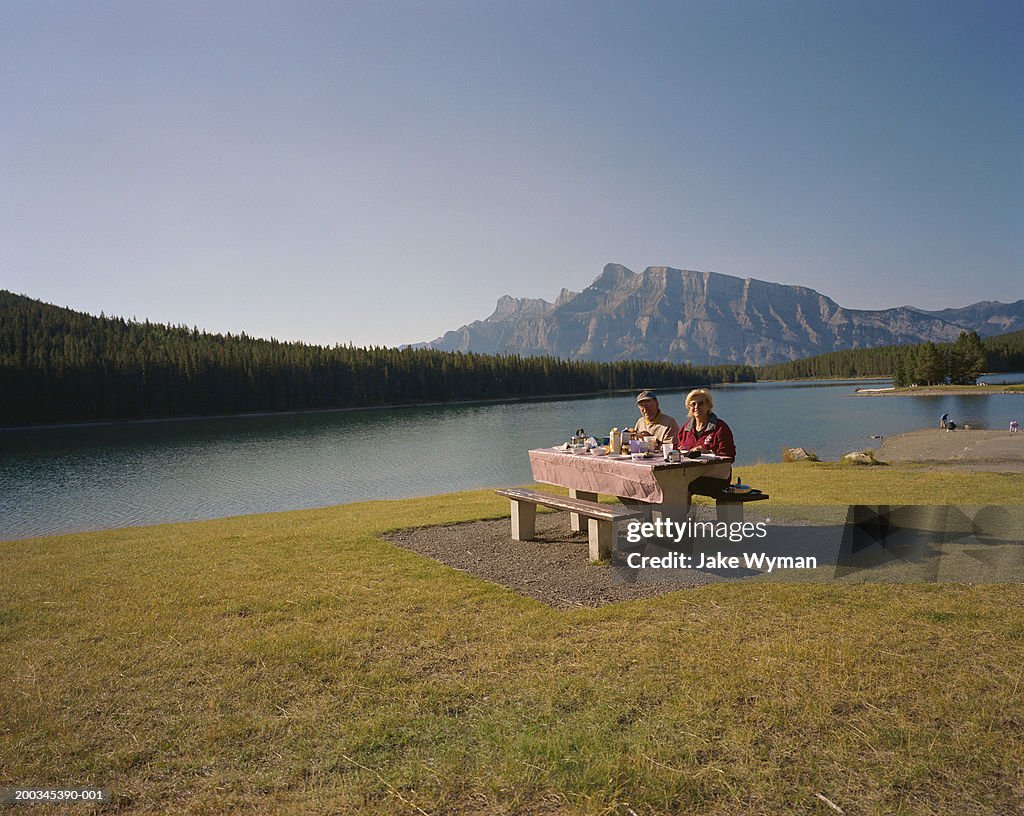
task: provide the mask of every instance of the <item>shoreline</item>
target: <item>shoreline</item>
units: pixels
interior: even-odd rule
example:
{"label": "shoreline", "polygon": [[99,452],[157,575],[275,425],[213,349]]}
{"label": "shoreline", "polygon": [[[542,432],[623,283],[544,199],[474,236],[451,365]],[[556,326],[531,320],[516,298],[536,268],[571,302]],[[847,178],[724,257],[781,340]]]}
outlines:
{"label": "shoreline", "polygon": [[[957,430],[949,432],[936,428],[924,428],[883,438],[873,453],[880,464],[913,472],[945,472],[964,476],[968,473],[1014,474],[1024,473],[1024,433],[1010,434],[1008,430]],[[406,496],[355,499],[333,503],[188,518],[166,518],[127,524],[12,534],[0,532],[0,543],[7,544],[37,539],[96,534],[138,533],[160,527],[214,523],[259,517],[330,511],[336,508],[360,505],[379,505],[398,506],[404,503],[491,492],[493,485]],[[861,471],[867,478],[887,472],[889,467],[846,466],[838,459],[792,464],[781,462],[752,462],[740,466],[746,471],[797,472],[803,467],[824,467],[826,472],[845,471]],[[969,490],[970,482],[964,482],[964,491]]]}
{"label": "shoreline", "polygon": [[965,430],[959,428],[953,431],[927,428],[884,438],[875,455],[878,460],[887,464],[900,464],[925,466],[931,469],[949,469],[997,472],[1024,472],[1024,433],[1011,434],[1008,430]]}
{"label": "shoreline", "polygon": [[[245,412],[237,413],[164,417],[106,419],[46,424],[0,426],[0,433],[48,430],[57,430],[213,420],[240,419],[406,409],[556,401],[632,394],[641,389],[637,387],[584,392],[485,399],[440,401],[331,408]],[[876,389],[858,388],[848,396],[927,396],[981,394],[1024,394],[1024,384],[960,386],[929,386],[900,389],[885,387]],[[701,386],[660,387],[657,391],[667,394],[687,392],[695,387],[724,388],[728,386],[788,383],[824,383],[839,380],[868,382],[889,379],[879,376],[842,378],[806,378],[753,380],[748,382],[722,382]]]}
{"label": "shoreline", "polygon": [[973,386],[968,385],[926,386],[900,388],[858,389],[846,396],[861,397],[898,396],[990,395],[995,394],[1024,394],[1024,385],[1017,384],[995,385],[982,384]]}
{"label": "shoreline", "polygon": [[[384,404],[338,408],[305,409],[282,411],[267,411],[172,417],[133,418],[94,420],[64,423],[9,426],[0,426],[0,433],[45,430],[54,430],[183,422],[202,420],[223,420],[327,414],[404,409],[503,404],[513,404],[525,402],[543,402],[633,394],[641,389],[629,388],[565,394],[528,396],[488,399],[439,401],[416,403]],[[686,386],[656,389],[665,394],[686,392],[696,387],[716,387],[730,385],[734,383],[716,383],[709,386]]]}

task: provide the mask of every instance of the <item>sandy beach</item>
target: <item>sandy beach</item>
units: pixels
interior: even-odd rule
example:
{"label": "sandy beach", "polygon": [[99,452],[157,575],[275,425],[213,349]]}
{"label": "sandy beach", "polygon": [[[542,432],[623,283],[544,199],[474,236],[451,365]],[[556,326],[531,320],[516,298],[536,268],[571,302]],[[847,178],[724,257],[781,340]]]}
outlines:
{"label": "sandy beach", "polygon": [[957,430],[949,432],[936,428],[920,430],[885,438],[880,448],[875,451],[876,459],[888,463],[918,463],[937,467],[1000,472],[1024,472],[1024,433],[1011,434],[1006,430]]}

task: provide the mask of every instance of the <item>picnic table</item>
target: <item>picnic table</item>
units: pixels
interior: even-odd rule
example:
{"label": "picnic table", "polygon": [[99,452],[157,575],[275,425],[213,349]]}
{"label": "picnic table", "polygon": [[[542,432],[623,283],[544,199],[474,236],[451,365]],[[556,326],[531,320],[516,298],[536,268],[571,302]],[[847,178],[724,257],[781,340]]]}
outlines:
{"label": "picnic table", "polygon": [[[616,496],[622,504],[649,520],[667,517],[681,520],[688,514],[690,507],[689,485],[700,475],[726,479],[730,476],[732,460],[708,454],[698,459],[683,458],[679,463],[666,462],[661,455],[635,460],[630,457],[612,454],[597,456],[590,454],[577,454],[553,448],[541,448],[528,451],[534,481],[568,488],[572,498],[596,501],[599,494]],[[579,519],[573,519],[573,530],[581,529]]]}
{"label": "picnic table", "polygon": [[[569,488],[569,499],[524,489],[496,490],[511,501],[512,539],[529,540],[534,537],[536,506],[541,505],[569,511],[573,531],[588,529],[590,556],[595,561],[609,558],[618,536],[619,525],[633,520],[652,521],[661,518],[674,518],[680,521],[687,516],[690,507],[689,484],[700,475],[729,478],[732,459],[708,455],[695,459],[686,458],[679,462],[667,462],[659,455],[641,459],[611,454],[599,456],[588,453],[578,454],[555,448],[542,448],[529,451],[534,481]],[[617,496],[621,507],[597,503],[598,494]]]}

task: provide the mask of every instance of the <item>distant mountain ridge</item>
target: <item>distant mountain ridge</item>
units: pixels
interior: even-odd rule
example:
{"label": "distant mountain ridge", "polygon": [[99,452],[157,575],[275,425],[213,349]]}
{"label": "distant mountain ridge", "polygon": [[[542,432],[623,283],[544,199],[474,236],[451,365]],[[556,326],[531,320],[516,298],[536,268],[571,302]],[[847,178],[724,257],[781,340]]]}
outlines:
{"label": "distant mountain ridge", "polygon": [[1024,300],[1020,300],[1006,305],[997,301],[983,301],[961,308],[951,308],[937,311],[915,310],[921,313],[959,325],[972,328],[983,336],[1007,333],[1019,330],[1024,326]]}
{"label": "distant mountain ridge", "polygon": [[608,264],[590,286],[578,293],[563,289],[554,302],[502,296],[490,317],[463,326],[421,346],[450,351],[554,356],[569,359],[604,361],[640,359],[699,364],[731,363],[757,365],[788,361],[831,351],[905,343],[953,341],[965,328],[989,335],[1024,329],[1024,299],[1008,304],[985,301],[961,308],[931,312],[910,306],[879,310],[847,310],[814,289],[706,272],[651,266],[638,274],[619,264]]}

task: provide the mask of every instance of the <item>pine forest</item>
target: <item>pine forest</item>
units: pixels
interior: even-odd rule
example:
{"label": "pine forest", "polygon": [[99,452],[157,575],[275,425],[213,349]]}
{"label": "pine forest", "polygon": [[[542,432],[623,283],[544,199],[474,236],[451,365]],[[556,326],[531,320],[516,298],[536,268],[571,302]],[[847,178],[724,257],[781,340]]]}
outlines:
{"label": "pine forest", "polygon": [[721,383],[779,379],[892,376],[896,385],[973,382],[983,371],[1024,370],[1024,331],[982,339],[974,332],[964,332],[955,343],[890,346],[842,351],[760,368],[732,365],[700,366],[638,361],[597,362],[437,351],[428,349],[338,346],[329,347],[254,338],[103,316],[96,317],[0,290],[0,427],[73,422],[350,408],[454,401],[532,398],[646,388],[680,388]]}
{"label": "pine forest", "polygon": [[737,366],[696,366],[634,361],[607,363],[568,361],[547,357],[492,356],[420,349],[325,347],[227,334],[212,334],[193,329],[89,315],[0,290],[0,426],[88,421],[347,408],[467,400],[484,400],[580,394],[620,389],[681,387],[754,380],[754,368]]}

